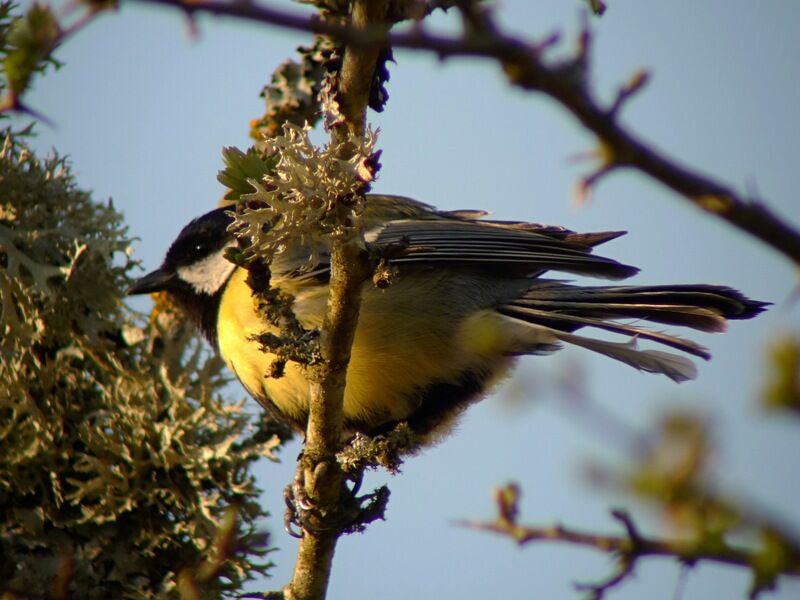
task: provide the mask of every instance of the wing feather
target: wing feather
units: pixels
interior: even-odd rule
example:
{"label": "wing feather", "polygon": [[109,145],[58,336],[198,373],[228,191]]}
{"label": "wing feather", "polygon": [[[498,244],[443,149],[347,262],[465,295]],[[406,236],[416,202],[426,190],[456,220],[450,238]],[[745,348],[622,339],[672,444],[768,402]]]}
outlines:
{"label": "wing feather", "polygon": [[[591,246],[572,238],[563,230],[548,228],[543,230],[523,229],[517,224],[510,225],[491,221],[470,221],[451,219],[409,219],[390,222],[370,236],[377,244],[404,244],[407,252],[391,261],[396,264],[434,265],[442,263],[473,268],[511,269],[533,276],[548,270],[554,270],[611,279],[624,279],[638,272],[637,268],[604,257],[591,254]],[[617,236],[619,232],[610,232],[591,239],[597,243]]]}

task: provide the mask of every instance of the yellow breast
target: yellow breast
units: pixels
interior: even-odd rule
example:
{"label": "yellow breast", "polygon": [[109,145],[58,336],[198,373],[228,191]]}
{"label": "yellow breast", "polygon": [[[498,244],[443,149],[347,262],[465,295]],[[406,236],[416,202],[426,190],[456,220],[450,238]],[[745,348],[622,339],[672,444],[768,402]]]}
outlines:
{"label": "yellow breast", "polygon": [[[449,314],[454,309],[445,302],[430,302],[441,282],[429,274],[423,277],[405,276],[385,290],[378,290],[369,282],[364,286],[361,311],[348,371],[344,406],[345,420],[374,426],[407,418],[418,406],[421,391],[431,382],[445,381],[466,369],[492,362],[492,372],[502,368],[510,361],[498,358],[498,348],[487,340],[502,337],[502,323],[493,326],[490,318],[481,320],[481,336],[470,335],[476,322],[457,314]],[[237,269],[226,288],[220,306],[218,333],[219,350],[228,365],[251,394],[262,402],[272,402],[291,422],[305,423],[309,400],[309,387],[303,375],[303,366],[293,362],[287,363],[284,376],[277,378],[266,377],[275,355],[262,352],[253,337],[270,329],[255,312],[251,291],[246,282],[246,270]],[[292,281],[291,290],[295,297],[295,315],[306,328],[320,327],[327,297],[327,286],[298,287]],[[281,279],[273,278],[273,285],[281,286]],[[480,339],[480,344],[470,343],[470,339]]]}

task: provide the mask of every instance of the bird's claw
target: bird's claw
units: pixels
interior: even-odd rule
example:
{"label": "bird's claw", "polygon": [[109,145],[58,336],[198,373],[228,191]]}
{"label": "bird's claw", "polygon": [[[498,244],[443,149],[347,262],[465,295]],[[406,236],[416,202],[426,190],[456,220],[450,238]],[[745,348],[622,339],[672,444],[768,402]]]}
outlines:
{"label": "bird's claw", "polygon": [[[385,486],[372,493],[357,497],[363,478],[361,472],[354,475],[349,475],[343,480],[341,497],[333,511],[322,511],[315,501],[309,496],[301,479],[297,478],[284,490],[284,498],[287,508],[284,518],[285,530],[293,537],[302,538],[306,531],[315,534],[329,533],[333,531],[347,533],[363,530],[367,524],[383,516],[389,493]],[[352,481],[352,488],[347,485],[347,480]]]}

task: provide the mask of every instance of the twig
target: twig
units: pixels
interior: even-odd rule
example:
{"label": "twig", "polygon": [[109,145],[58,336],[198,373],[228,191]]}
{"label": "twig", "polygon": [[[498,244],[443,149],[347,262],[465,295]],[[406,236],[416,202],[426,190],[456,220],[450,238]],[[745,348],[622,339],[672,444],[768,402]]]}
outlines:
{"label": "twig", "polygon": [[542,541],[555,541],[589,547],[617,557],[618,562],[616,571],[601,583],[578,583],[577,588],[589,592],[592,598],[599,599],[609,589],[623,582],[632,574],[638,560],[647,557],[664,557],[676,559],[689,568],[701,560],[751,569],[755,575],[754,590],[758,592],[769,586],[770,580],[759,583],[758,577],[779,574],[798,576],[800,572],[800,553],[790,551],[778,565],[770,565],[770,571],[760,574],[758,568],[763,556],[759,550],[730,545],[724,539],[715,539],[713,544],[705,543],[702,538],[669,539],[657,539],[642,535],[627,511],[618,509],[611,512],[612,517],[621,523],[625,530],[625,535],[604,535],[585,532],[559,525],[537,527],[522,525],[518,523],[520,490],[513,482],[496,491],[495,496],[498,514],[493,522],[463,521],[457,524],[473,529],[497,533],[511,538],[520,546]]}
{"label": "twig", "polygon": [[[748,568],[752,567],[755,553],[750,550],[725,544],[717,549],[698,549],[688,540],[663,540],[637,535],[632,537],[629,530],[625,536],[606,535],[583,532],[560,525],[541,527],[525,526],[499,520],[495,522],[461,522],[460,525],[473,529],[501,534],[512,538],[520,546],[541,541],[556,541],[594,548],[605,553],[627,556],[630,562],[646,557],[667,557],[676,558],[688,564],[700,561],[706,561]],[[624,515],[624,520],[630,523],[632,518],[626,513],[614,510],[613,515],[620,521],[620,515]],[[794,565],[784,573],[794,575],[800,575],[800,565]]]}
{"label": "twig", "polygon": [[[546,62],[537,44],[503,33],[490,21],[476,32],[468,32],[458,38],[429,34],[420,26],[406,33],[390,34],[378,26],[361,29],[273,9],[263,4],[213,1],[163,0],[139,0],[180,8],[188,13],[201,12],[244,19],[312,33],[330,35],[352,47],[364,48],[386,43],[392,47],[433,52],[441,58],[468,56],[493,59],[501,64],[510,82],[521,88],[546,94],[565,107],[610,150],[609,163],[615,166],[635,168],[673,190],[697,207],[748,233],[800,265],[800,231],[780,218],[757,199],[742,194],[724,184],[681,165],[650,147],[617,121],[616,113],[622,101],[618,100],[609,108],[599,105],[589,87],[585,71],[589,39],[587,29],[582,36],[584,50],[571,59]],[[489,20],[491,16],[483,10],[482,17]]]}
{"label": "twig", "polygon": [[[64,28],[57,27],[55,36],[50,40],[45,36],[39,37],[36,41],[38,47],[35,49],[42,53],[42,56],[36,58],[36,64],[43,65],[48,61],[58,64],[53,58],[55,51],[67,40],[85,28],[110,6],[98,5],[91,6],[72,24]],[[30,79],[28,79],[22,89],[9,89],[0,101],[0,113],[15,112],[26,115],[55,129],[56,125],[53,121],[24,102],[22,97],[30,86]],[[78,8],[77,4],[69,6],[62,18],[66,17],[68,13]],[[35,68],[30,71],[29,77],[33,75],[40,68]],[[34,50],[28,48],[27,53],[34,54]]]}
{"label": "twig", "polygon": [[608,112],[614,118],[617,116],[624,104],[628,101],[645,86],[649,79],[649,72],[642,70],[638,70],[631,78],[628,83],[620,88],[614,101]]}

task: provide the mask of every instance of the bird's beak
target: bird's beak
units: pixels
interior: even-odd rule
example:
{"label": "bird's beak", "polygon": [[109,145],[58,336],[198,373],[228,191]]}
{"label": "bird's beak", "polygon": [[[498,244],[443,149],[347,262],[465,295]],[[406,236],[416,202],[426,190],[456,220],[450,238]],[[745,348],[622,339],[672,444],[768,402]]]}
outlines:
{"label": "bird's beak", "polygon": [[128,295],[148,294],[168,290],[175,278],[175,274],[172,272],[158,269],[149,273],[136,281],[127,291]]}

